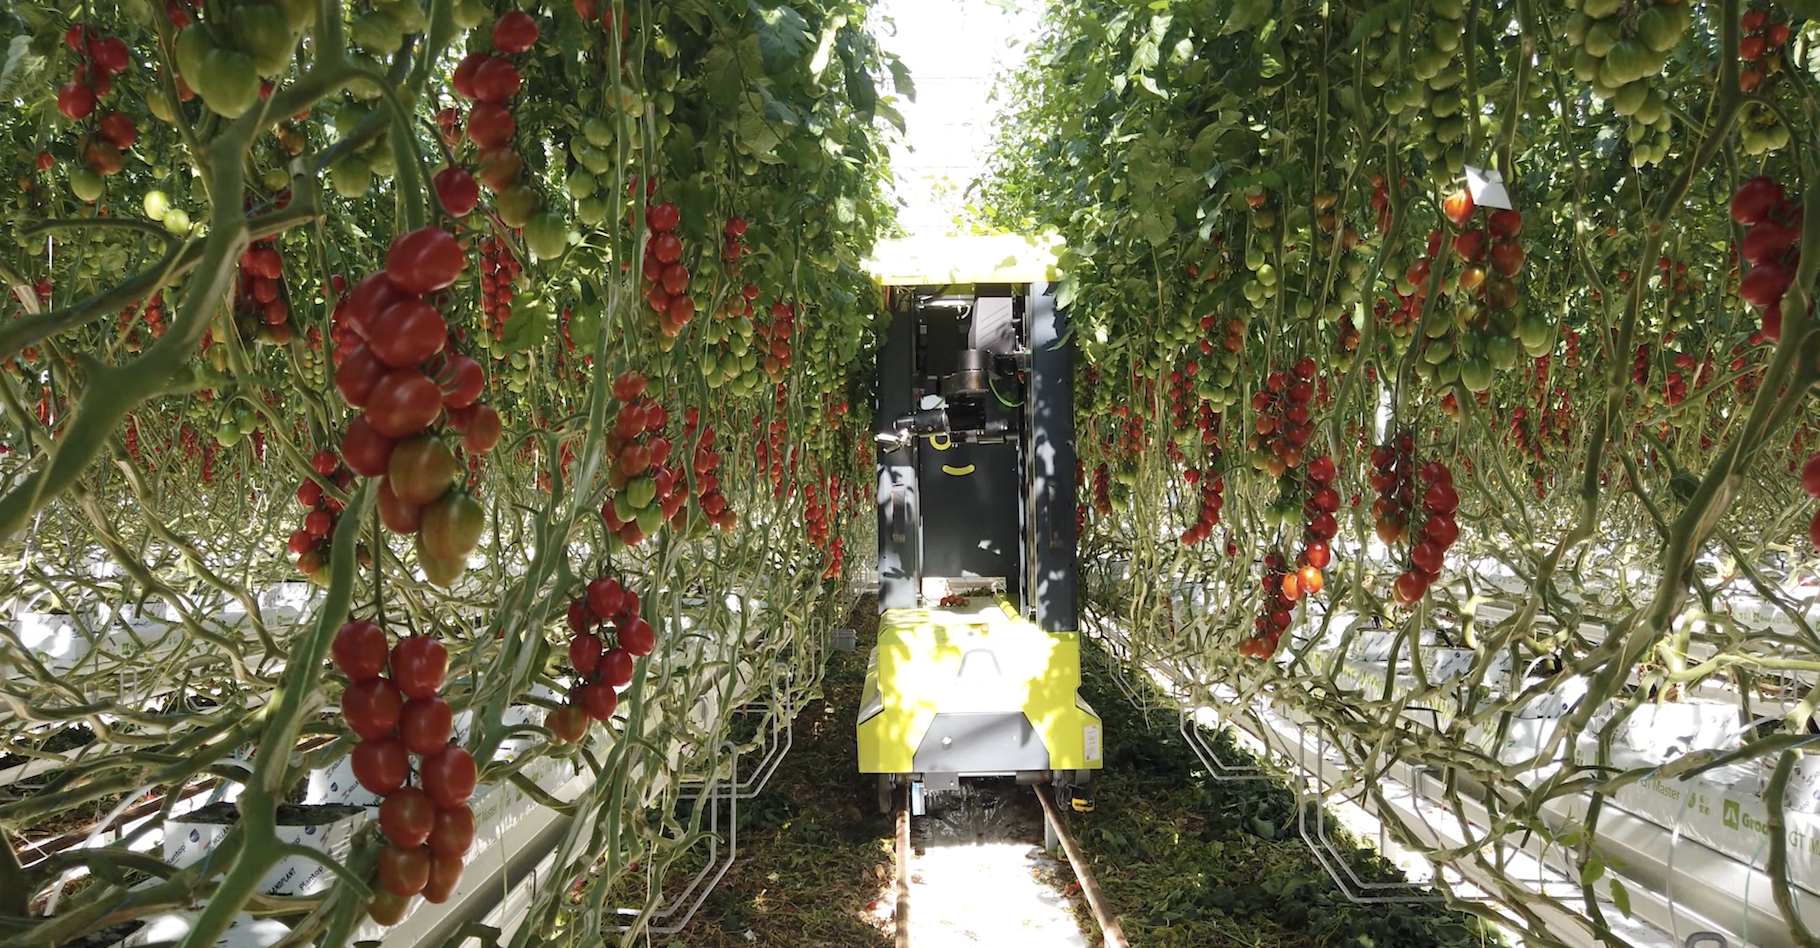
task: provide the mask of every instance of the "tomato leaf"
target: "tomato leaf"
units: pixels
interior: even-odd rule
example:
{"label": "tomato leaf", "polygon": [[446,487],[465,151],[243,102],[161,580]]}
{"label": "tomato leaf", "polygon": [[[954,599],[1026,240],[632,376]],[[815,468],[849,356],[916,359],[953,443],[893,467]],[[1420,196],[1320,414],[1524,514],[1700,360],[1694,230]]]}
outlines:
{"label": "tomato leaf", "polygon": [[810,32],[808,24],[799,13],[786,4],[766,10],[755,2],[750,5],[759,20],[756,34],[766,73],[772,75],[788,72],[797,60],[803,56],[810,43]]}
{"label": "tomato leaf", "polygon": [[1615,875],[1610,881],[1610,893],[1613,904],[1621,914],[1627,918],[1631,916],[1630,898],[1626,888]]}
{"label": "tomato leaf", "polygon": [[511,352],[528,350],[540,344],[549,336],[552,322],[551,314],[541,305],[526,305],[522,307],[514,306],[512,316],[505,321],[505,326],[499,344],[507,351]]}
{"label": "tomato leaf", "polygon": [[916,89],[910,72],[900,59],[893,56],[886,59],[886,66],[890,75],[894,92],[912,103],[916,102]]}
{"label": "tomato leaf", "polygon": [[1590,887],[1594,884],[1605,874],[1606,864],[1600,856],[1594,854],[1582,867],[1580,873],[1581,886]]}
{"label": "tomato leaf", "polygon": [[46,62],[44,57],[33,54],[30,47],[31,38],[28,34],[12,37],[5,50],[4,56],[0,56],[0,100],[8,101],[30,98],[39,75]]}

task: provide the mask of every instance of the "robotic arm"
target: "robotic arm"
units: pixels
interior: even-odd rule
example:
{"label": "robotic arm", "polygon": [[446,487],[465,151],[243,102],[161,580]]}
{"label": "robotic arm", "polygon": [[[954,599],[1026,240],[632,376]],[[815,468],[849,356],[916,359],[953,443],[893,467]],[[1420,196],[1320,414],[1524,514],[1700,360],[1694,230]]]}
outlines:
{"label": "robotic arm", "polygon": [[943,404],[902,415],[888,429],[874,435],[880,445],[907,447],[917,436],[949,434],[971,443],[1001,443],[1012,433],[1012,424],[1008,420],[987,420],[984,399],[989,389],[989,378],[993,370],[993,353],[983,350],[964,350],[959,355],[959,370],[942,380]]}

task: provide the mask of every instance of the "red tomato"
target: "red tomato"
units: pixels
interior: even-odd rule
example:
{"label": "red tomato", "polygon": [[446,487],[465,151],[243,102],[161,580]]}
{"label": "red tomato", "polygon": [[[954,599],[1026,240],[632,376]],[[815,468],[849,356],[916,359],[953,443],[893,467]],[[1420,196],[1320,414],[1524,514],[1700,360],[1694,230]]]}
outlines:
{"label": "red tomato", "polygon": [[383,927],[389,927],[397,924],[403,920],[410,906],[410,897],[400,897],[387,890],[383,886],[375,887],[372,899],[367,906],[367,915],[374,922]]}
{"label": "red tomato", "polygon": [[136,128],[130,117],[118,112],[112,112],[100,119],[97,126],[98,133],[116,147],[123,150],[131,148],[136,139]]}
{"label": "red tomato", "polygon": [[1407,606],[1421,599],[1428,589],[1426,574],[1416,570],[1405,571],[1398,577],[1393,586],[1393,597],[1398,604]]}
{"label": "red tomato", "polygon": [[401,535],[410,535],[416,533],[422,526],[422,506],[401,501],[392,489],[389,479],[380,481],[377,493],[377,504],[382,524],[391,532]]}
{"label": "red tomato", "polygon": [[1445,482],[1437,482],[1428,487],[1423,497],[1423,509],[1430,514],[1452,514],[1459,506],[1459,498],[1450,484]]}
{"label": "red tomato", "polygon": [[1307,477],[1315,483],[1326,484],[1331,482],[1337,474],[1336,467],[1330,456],[1322,455],[1309,462],[1305,472]]}
{"label": "red tomato", "polygon": [[674,203],[666,201],[647,207],[646,222],[652,232],[657,233],[663,233],[673,231],[678,225],[680,221],[680,211]]}
{"label": "red tomato", "polygon": [[1501,209],[1491,212],[1488,221],[1488,228],[1495,240],[1508,241],[1513,239],[1520,234],[1522,224],[1520,211],[1507,209]]}
{"label": "red tomato", "polygon": [[300,529],[293,532],[287,540],[287,549],[294,555],[301,555],[315,548],[319,539],[306,530]]}
{"label": "red tomato", "polygon": [[1413,565],[1425,573],[1432,574],[1439,572],[1443,563],[1444,548],[1433,539],[1427,539],[1417,544],[1411,549],[1410,558]]}
{"label": "red tomato", "polygon": [[612,388],[613,397],[623,403],[630,403],[643,394],[646,386],[646,379],[644,375],[634,370],[626,370],[618,375],[614,380]]}
{"label": "red tomato", "polygon": [[1781,185],[1766,177],[1758,176],[1747,180],[1740,187],[1731,200],[1730,212],[1734,221],[1747,226],[1754,225],[1768,218],[1770,213],[1783,198],[1785,192]]}
{"label": "red tomato", "polygon": [[479,64],[472,75],[473,98],[481,102],[503,104],[514,96],[521,86],[521,77],[517,69],[510,61],[495,57],[488,57]]}
{"label": "red tomato", "polygon": [[131,64],[130,52],[124,42],[115,36],[97,39],[91,39],[88,44],[88,53],[95,66],[103,73],[112,76],[125,71]]}
{"label": "red tomato", "polygon": [[1474,209],[1474,203],[1469,193],[1462,188],[1449,194],[1443,201],[1442,207],[1443,213],[1456,227],[1464,226],[1471,216]]}
{"label": "red tomato", "polygon": [[566,616],[566,623],[572,632],[579,635],[588,632],[596,621],[587,604],[585,598],[572,599],[569,604]]}
{"label": "red tomato", "polygon": [[421,783],[439,807],[452,808],[462,805],[471,797],[477,781],[477,772],[473,758],[466,750],[456,745],[449,745],[441,751],[422,760],[419,771]]}
{"label": "red tomato", "polygon": [[604,722],[610,719],[616,708],[617,702],[617,694],[611,685],[604,682],[595,682],[581,686],[576,691],[576,703],[588,717],[594,720]]}
{"label": "red tomato", "polygon": [[1324,578],[1320,570],[1312,565],[1303,567],[1297,574],[1302,592],[1307,595],[1312,596],[1318,594],[1324,586]]}
{"label": "red tomato", "polygon": [[437,811],[427,794],[421,788],[406,786],[386,795],[379,808],[379,825],[387,839],[396,846],[408,848],[423,845],[430,835]]}
{"label": "red tomato", "polygon": [[734,238],[742,237],[747,228],[747,221],[742,217],[736,216],[729,219],[724,226],[723,232],[727,237]]}
{"label": "red tomato", "polygon": [[620,626],[617,631],[619,644],[635,657],[642,657],[649,654],[654,647],[654,632],[650,625],[640,618],[634,618]]}
{"label": "red tomato", "polygon": [[428,849],[420,845],[408,848],[389,844],[382,848],[377,865],[377,876],[381,886],[393,895],[403,898],[408,898],[421,892],[427,883],[430,870],[431,858]]}
{"label": "red tomato", "polygon": [[1816,453],[1809,458],[1802,469],[1801,476],[1802,489],[1811,497],[1820,499],[1820,453]]}
{"label": "red tomato", "polygon": [[385,272],[394,285],[407,293],[424,294],[443,289],[452,284],[465,265],[465,256],[455,237],[441,227],[429,226],[398,235],[388,249]]}
{"label": "red tomato", "polygon": [[437,808],[427,842],[433,855],[440,859],[460,859],[471,847],[475,834],[475,822],[471,809],[465,805],[448,808]]}
{"label": "red tomato", "polygon": [[479,195],[479,186],[472,174],[463,168],[451,166],[443,169],[434,176],[433,182],[440,204],[447,213],[455,217],[461,217],[471,212],[478,203]]}
{"label": "red tomato", "polygon": [[403,700],[394,682],[381,676],[353,683],[344,690],[341,705],[342,714],[350,729],[364,741],[378,741],[388,737],[393,733],[402,712]]}
{"label": "red tomato", "polygon": [[1776,304],[1782,299],[1794,277],[1794,270],[1774,263],[1753,266],[1740,283],[1738,295],[1753,306],[1766,307]]}
{"label": "red tomato", "polygon": [[510,142],[515,132],[515,123],[512,113],[502,105],[491,102],[478,102],[470,110],[466,133],[469,139],[481,150],[503,146]]}
{"label": "red tomato", "polygon": [[617,580],[609,577],[601,577],[590,582],[586,590],[586,600],[589,609],[594,616],[604,619],[612,619],[619,615],[624,606],[625,592]]}
{"label": "red tomato", "polygon": [[388,463],[387,482],[399,500],[412,505],[424,505],[432,503],[448,492],[461,469],[453,454],[440,438],[425,434],[403,440],[394,449]]}
{"label": "red tomato", "polygon": [[371,425],[364,414],[356,417],[350,424],[342,439],[341,446],[343,456],[348,467],[353,473],[366,477],[383,476],[387,471],[390,457],[395,445],[395,440],[380,434]]}
{"label": "red tomato", "polygon": [[409,752],[423,756],[433,754],[448,743],[452,732],[452,713],[448,704],[440,698],[433,697],[413,698],[405,703],[399,721],[399,735]]}
{"label": "red tomato", "polygon": [[447,340],[447,326],[441,314],[432,306],[418,298],[407,298],[391,305],[370,326],[367,346],[378,361],[391,368],[404,368],[416,366],[442,350]]}
{"label": "red tomato", "polygon": [[681,239],[671,231],[658,234],[651,239],[650,243],[652,255],[660,262],[667,264],[673,263],[680,259],[682,248]]}
{"label": "red tomato", "polygon": [[469,53],[458,65],[451,76],[451,87],[461,96],[468,99],[476,99],[473,78],[479,66],[493,57],[477,51]]}
{"label": "red tomato", "polygon": [[484,386],[484,370],[476,360],[463,354],[450,355],[441,370],[437,372],[436,379],[443,393],[444,406],[451,409],[462,409],[471,406],[478,398]]}
{"label": "red tomato", "polygon": [[1422,533],[1424,538],[1435,541],[1444,550],[1452,546],[1459,536],[1459,530],[1456,522],[1451,514],[1434,514],[1423,523]]}
{"label": "red tomato", "polygon": [[548,715],[545,724],[551,732],[557,743],[570,743],[580,739],[588,727],[588,717],[581,709],[573,706],[565,706]]}
{"label": "red tomato", "polygon": [[475,176],[483,186],[495,192],[505,191],[516,183],[521,173],[523,165],[522,159],[509,145],[483,151],[478,157],[478,169]]}
{"label": "red tomato", "polygon": [[489,405],[482,404],[473,406],[471,417],[463,431],[462,444],[465,450],[477,456],[487,454],[498,442],[502,433],[502,423],[497,411]]}
{"label": "red tomato", "polygon": [[364,416],[375,431],[384,436],[395,439],[420,432],[436,420],[442,409],[442,392],[435,383],[416,369],[393,369],[373,386]]}
{"label": "red tomato", "polygon": [[1331,563],[1331,550],[1325,542],[1317,541],[1310,541],[1305,548],[1305,557],[1308,564],[1318,569],[1324,569]]}
{"label": "red tomato", "polygon": [[602,644],[599,637],[591,633],[583,633],[574,636],[569,645],[568,652],[571,665],[577,673],[585,676],[593,673],[599,666],[602,654]]}
{"label": "red tomato", "polygon": [[617,647],[604,652],[599,664],[599,672],[601,680],[617,689],[622,689],[630,683],[634,669],[634,657],[624,648]]}
{"label": "red tomato", "polygon": [[409,298],[409,294],[392,282],[385,270],[378,270],[362,279],[355,287],[342,311],[346,323],[360,338],[366,338],[370,327],[387,308],[399,301]]}
{"label": "red tomato", "polygon": [[351,757],[352,770],[360,785],[370,792],[383,796],[396,791],[404,785],[409,776],[409,757],[402,743],[395,739],[364,741],[356,745]]}
{"label": "red tomato", "polygon": [[336,632],[331,645],[331,655],[334,666],[353,682],[363,682],[379,677],[385,670],[389,651],[384,630],[371,620],[357,619],[346,623]]}
{"label": "red tomato", "polygon": [[526,51],[534,45],[538,37],[538,27],[535,19],[525,12],[515,10],[506,13],[497,20],[492,33],[492,40],[495,47],[501,53],[514,54]]}
{"label": "red tomato", "polygon": [[459,881],[464,865],[460,857],[453,858],[432,858],[427,882],[420,893],[426,902],[433,904],[442,904],[448,900]]}
{"label": "red tomato", "polygon": [[60,113],[66,118],[72,121],[80,121],[92,113],[96,103],[96,94],[88,85],[73,81],[59,88],[57,95],[57,106]]}
{"label": "red tomato", "polygon": [[407,698],[426,698],[435,696],[443,683],[446,674],[448,654],[446,648],[434,638],[426,635],[417,635],[402,639],[394,646],[390,658],[390,667],[399,691]]}

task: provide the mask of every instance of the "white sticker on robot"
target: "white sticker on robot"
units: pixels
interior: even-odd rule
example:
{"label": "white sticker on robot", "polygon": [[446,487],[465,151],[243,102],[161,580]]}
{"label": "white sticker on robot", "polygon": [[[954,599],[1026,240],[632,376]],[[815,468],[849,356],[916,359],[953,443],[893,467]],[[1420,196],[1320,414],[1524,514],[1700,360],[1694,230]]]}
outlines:
{"label": "white sticker on robot", "polygon": [[1096,725],[1089,725],[1083,728],[1084,755],[1086,760],[1091,761],[1101,760],[1100,727]]}

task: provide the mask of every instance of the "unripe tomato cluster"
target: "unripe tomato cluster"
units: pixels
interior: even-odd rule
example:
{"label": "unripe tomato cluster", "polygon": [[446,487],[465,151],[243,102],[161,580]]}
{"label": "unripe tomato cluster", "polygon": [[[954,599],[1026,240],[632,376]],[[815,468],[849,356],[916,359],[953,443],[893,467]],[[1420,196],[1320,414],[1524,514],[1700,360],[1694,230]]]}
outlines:
{"label": "unripe tomato cluster", "polygon": [[242,338],[248,338],[256,334],[274,344],[281,345],[288,343],[292,333],[289,308],[285,300],[282,279],[283,258],[271,238],[252,243],[240,256],[235,304],[237,312],[245,317],[249,325],[241,329]]}
{"label": "unripe tomato cluster", "polygon": [[1780,340],[1783,318],[1781,303],[1795,276],[1801,253],[1799,245],[1803,217],[1800,202],[1787,196],[1780,184],[1766,177],[1758,176],[1745,181],[1731,199],[1730,213],[1733,220],[1747,228],[1738,255],[1751,267],[1739,283],[1739,295],[1750,305],[1763,308],[1761,328],[1763,337],[1772,342]]}
{"label": "unripe tomato cluster", "polygon": [[[565,621],[573,634],[567,652],[576,677],[570,692],[570,704],[551,715],[547,725],[559,742],[568,743],[580,738],[589,720],[606,722],[617,708],[617,693],[630,685],[635,659],[649,655],[655,646],[654,629],[640,616],[641,604],[638,595],[609,576],[592,579],[582,595],[570,601]],[[614,639],[610,648],[604,640],[607,635]]]}
{"label": "unripe tomato cluster", "polygon": [[676,228],[680,222],[680,212],[674,203],[666,201],[646,206],[645,219],[649,234],[645,247],[641,271],[643,294],[657,327],[665,338],[675,338],[696,314],[696,303],[690,295],[691,272],[682,261],[684,246]]}
{"label": "unripe tomato cluster", "polygon": [[[379,888],[369,914],[383,924],[393,924],[410,898],[420,894],[432,904],[446,901],[458,880],[475,832],[473,815],[467,804],[477,784],[477,766],[468,751],[451,741],[454,714],[440,695],[447,669],[447,650],[431,636],[407,636],[388,649],[385,630],[371,620],[353,619],[339,628],[331,644],[332,663],[350,680],[340,703],[343,719],[358,738],[350,763],[360,786],[381,797],[378,823],[387,841],[380,854],[374,878]],[[416,782],[412,782],[412,760],[416,760]]]}
{"label": "unripe tomato cluster", "polygon": [[[328,558],[329,545],[336,522],[343,506],[340,502],[325,494],[320,484],[313,479],[304,479],[295,495],[299,504],[307,510],[302,526],[290,535],[286,547],[295,558],[294,565],[300,572],[313,579],[318,577]],[[311,460],[311,467],[319,475],[344,490],[352,483],[353,474],[330,449],[316,451]]]}
{"label": "unripe tomato cluster", "polygon": [[1573,68],[1578,79],[1589,84],[1595,96],[1610,101],[1614,112],[1631,120],[1625,137],[1632,145],[1631,161],[1634,167],[1660,162],[1667,155],[1672,119],[1664,91],[1652,88],[1648,80],[1661,72],[1671,51],[1693,21],[1692,4],[1649,0],[1584,0],[1564,24],[1564,36],[1575,49]]}
{"label": "unripe tomato cluster", "polygon": [[1224,477],[1215,470],[1219,460],[1219,453],[1216,449],[1206,470],[1190,468],[1184,472],[1184,479],[1187,484],[1200,487],[1200,504],[1196,521],[1180,534],[1180,543],[1185,546],[1194,546],[1208,539],[1213,527],[1218,525],[1223,504]]}
{"label": "unripe tomato cluster", "polygon": [[414,535],[419,562],[429,582],[446,588],[462,574],[467,557],[478,544],[484,520],[477,500],[454,483],[463,470],[448,442],[458,432],[462,448],[477,458],[492,449],[501,434],[500,418],[490,406],[477,402],[486,379],[479,363],[464,354],[446,352],[449,331],[439,311],[423,297],[447,289],[465,264],[465,256],[453,236],[440,228],[427,227],[399,235],[389,250],[385,268],[362,279],[339,310],[349,332],[358,340],[339,362],[334,386],[349,405],[363,410],[343,435],[342,450],[349,467],[359,476],[387,478],[378,490],[382,520],[395,532]]}
{"label": "unripe tomato cluster", "polygon": [[1267,376],[1265,387],[1253,395],[1250,405],[1255,413],[1254,432],[1246,438],[1253,467],[1275,477],[1281,477],[1286,470],[1300,467],[1304,447],[1313,433],[1309,407],[1314,395],[1312,380],[1316,371],[1314,360],[1305,357],[1297,362],[1290,373],[1272,372]]}

